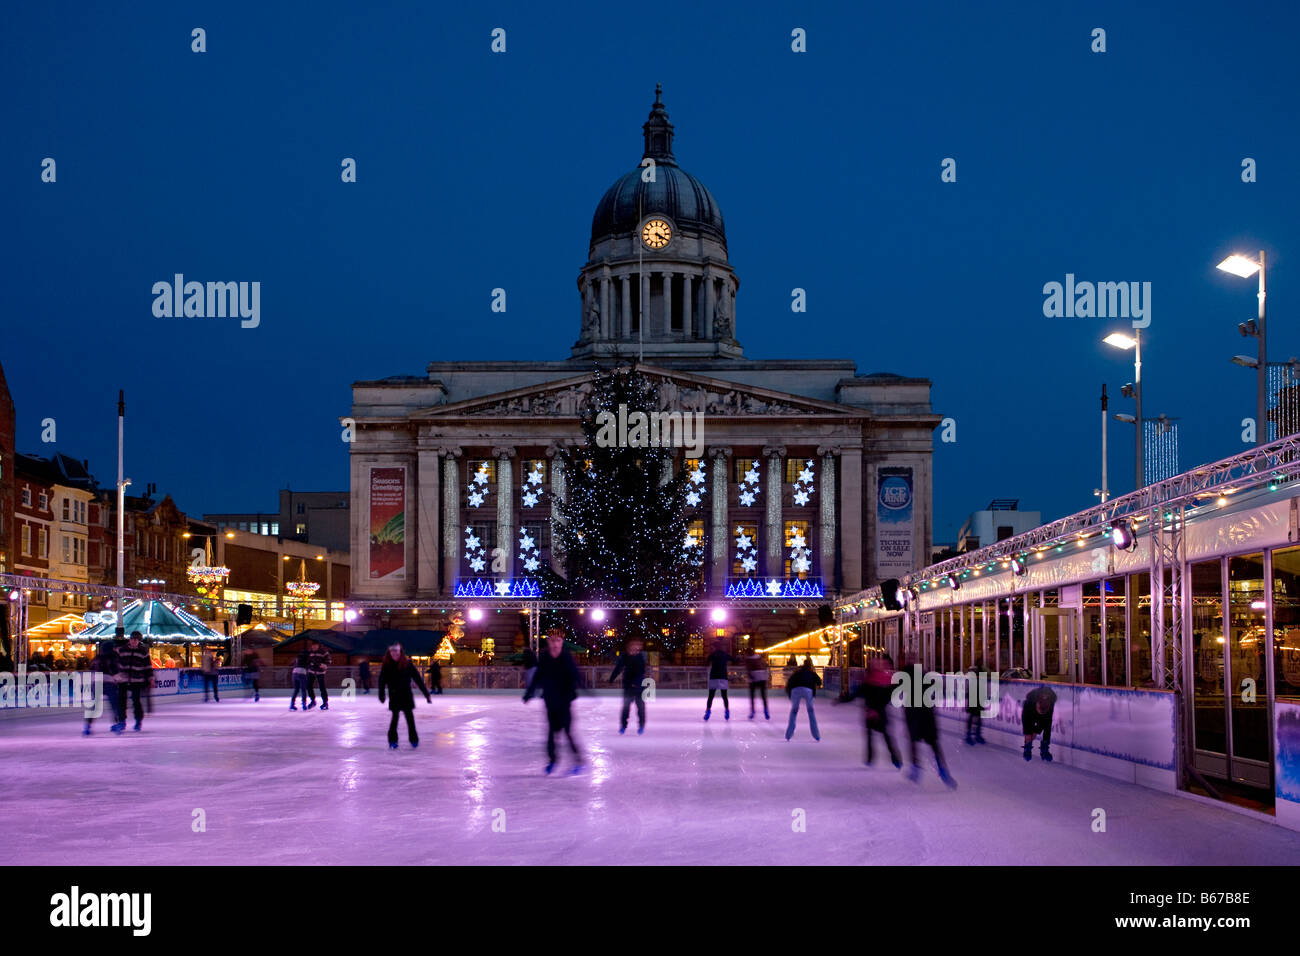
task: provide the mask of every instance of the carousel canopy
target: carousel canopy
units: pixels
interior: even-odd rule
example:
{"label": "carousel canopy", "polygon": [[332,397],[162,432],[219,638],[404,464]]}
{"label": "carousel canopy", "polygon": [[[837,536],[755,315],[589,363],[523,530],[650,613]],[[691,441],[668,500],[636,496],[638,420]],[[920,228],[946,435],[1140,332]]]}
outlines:
{"label": "carousel canopy", "polygon": [[135,600],[126,605],[121,612],[119,624],[99,623],[78,634],[78,639],[86,640],[114,638],[116,628],[120,625],[128,636],[134,631],[139,631],[145,640],[173,643],[205,643],[225,640],[225,637],[179,606],[156,600]]}

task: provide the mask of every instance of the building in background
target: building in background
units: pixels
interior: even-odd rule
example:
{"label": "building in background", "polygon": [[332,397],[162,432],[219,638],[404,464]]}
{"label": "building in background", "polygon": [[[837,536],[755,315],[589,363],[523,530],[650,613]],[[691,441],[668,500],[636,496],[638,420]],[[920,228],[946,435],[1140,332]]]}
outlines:
{"label": "building in background", "polygon": [[[658,93],[643,131],[643,159],[606,189],[592,217],[587,259],[577,278],[579,329],[567,360],[432,361],[423,374],[357,382],[353,387],[351,462],[351,557],[353,594],[359,598],[440,598],[465,594],[526,593],[540,566],[563,567],[552,547],[552,503],[565,489],[557,452],[583,439],[578,420],[598,369],[635,361],[659,389],[662,411],[702,416],[702,447],[679,451],[678,465],[692,475],[691,542],[702,551],[707,597],[828,596],[902,574],[930,560],[933,430],[941,419],[930,406],[930,381],[878,372],[862,376],[851,359],[793,359],[787,342],[769,345],[775,359],[746,358],[738,339],[737,276],[729,260],[723,216],[710,189],[676,164],[673,128]],[[733,614],[722,637],[751,632],[765,645],[809,624],[796,614]],[[816,341],[815,332],[794,315],[790,333],[800,341]],[[506,570],[492,573],[493,551]]]}
{"label": "building in background", "polygon": [[272,513],[253,512],[204,514],[204,520],[215,525],[221,531],[230,530],[277,537],[339,551],[348,551],[350,542],[349,491],[297,492],[283,488],[279,493],[279,511]]}
{"label": "building in background", "polygon": [[[299,626],[343,621],[344,603],[350,593],[350,570],[348,553],[305,543],[232,529],[218,530],[214,525],[215,564],[231,568],[223,595],[226,600],[253,605],[256,619],[291,621]],[[303,577],[320,586],[311,599],[303,601],[289,594],[288,584]]]}
{"label": "building in background", "polygon": [[966,553],[1011,537],[1032,529],[1041,524],[1041,511],[1019,511],[1019,499],[994,499],[986,509],[971,513],[961,527],[954,553],[942,556],[950,557],[957,553]]}
{"label": "building in background", "polygon": [[0,365],[0,574],[12,573],[15,559],[15,510],[16,426],[15,406],[4,375],[3,367]]}

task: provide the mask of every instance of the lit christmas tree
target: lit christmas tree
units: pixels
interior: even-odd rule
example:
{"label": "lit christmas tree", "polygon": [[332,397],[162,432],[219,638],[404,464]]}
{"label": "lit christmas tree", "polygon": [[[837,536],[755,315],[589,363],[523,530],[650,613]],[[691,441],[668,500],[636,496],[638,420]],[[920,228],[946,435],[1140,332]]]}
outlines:
{"label": "lit christmas tree", "polygon": [[[633,366],[599,374],[581,421],[586,443],[564,451],[565,496],[555,503],[562,520],[558,530],[566,571],[566,590],[573,599],[598,600],[693,601],[699,589],[705,542],[691,536],[686,514],[689,476],[677,466],[675,449],[650,444],[648,434],[633,428],[633,412],[649,414],[661,408],[656,386]],[[607,654],[632,634],[671,653],[682,647],[693,620],[686,612],[647,610],[638,615],[630,611],[607,613],[604,621],[595,622],[590,615],[573,615],[569,621],[590,646]],[[608,440],[615,431],[602,411],[619,418],[621,405],[626,423],[627,446]]]}

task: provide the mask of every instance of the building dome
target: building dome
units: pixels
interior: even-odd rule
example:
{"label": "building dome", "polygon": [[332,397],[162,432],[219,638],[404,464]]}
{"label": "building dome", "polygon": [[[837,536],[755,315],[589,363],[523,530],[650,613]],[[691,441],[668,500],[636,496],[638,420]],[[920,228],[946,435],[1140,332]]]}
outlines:
{"label": "building dome", "polygon": [[644,125],[645,149],[641,162],[651,158],[655,163],[654,182],[643,181],[645,167],[641,165],[620,177],[603,195],[597,206],[592,221],[591,246],[603,239],[630,235],[636,231],[646,216],[656,214],[668,217],[679,229],[704,234],[725,246],[725,229],[720,208],[710,191],[696,178],[678,166],[672,153],[673,129],[661,99],[661,88],[656,86],[656,98],[648,120]]}

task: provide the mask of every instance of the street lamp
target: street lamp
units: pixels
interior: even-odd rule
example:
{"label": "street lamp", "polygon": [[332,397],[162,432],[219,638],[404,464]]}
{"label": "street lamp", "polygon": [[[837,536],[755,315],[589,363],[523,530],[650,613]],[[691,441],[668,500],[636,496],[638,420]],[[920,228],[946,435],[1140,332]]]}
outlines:
{"label": "street lamp", "polygon": [[1244,367],[1252,367],[1257,369],[1257,406],[1256,429],[1257,445],[1267,444],[1269,439],[1267,412],[1266,308],[1265,251],[1260,249],[1258,260],[1238,254],[1230,255],[1217,265],[1218,269],[1242,278],[1247,278],[1258,273],[1258,319],[1239,324],[1239,330],[1244,337],[1257,337],[1258,357],[1256,361],[1240,361],[1246,356],[1234,356],[1233,362]]}
{"label": "street lamp", "polygon": [[[1141,358],[1140,329],[1134,327],[1132,336],[1122,332],[1115,332],[1108,335],[1103,339],[1103,343],[1122,350],[1134,349],[1135,382],[1124,386],[1121,391],[1125,397],[1135,398],[1136,414],[1133,419],[1136,434],[1135,443],[1135,490],[1144,487],[1143,454],[1141,373]],[[1117,420],[1127,421],[1129,417],[1117,415]]]}

